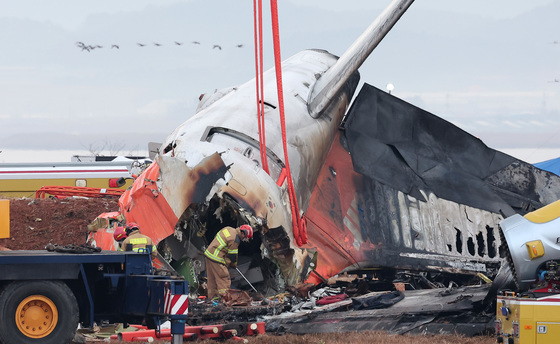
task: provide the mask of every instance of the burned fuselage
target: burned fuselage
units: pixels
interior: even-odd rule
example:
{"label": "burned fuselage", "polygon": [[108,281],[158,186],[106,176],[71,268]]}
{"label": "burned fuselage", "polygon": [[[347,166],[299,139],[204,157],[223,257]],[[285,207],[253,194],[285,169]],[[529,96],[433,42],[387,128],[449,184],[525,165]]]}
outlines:
{"label": "burned fuselage", "polygon": [[[193,230],[199,230],[190,226],[191,218],[197,218],[207,230],[206,243],[222,226],[249,223],[257,228],[258,238],[262,241],[264,256],[275,261],[287,283],[294,283],[304,280],[314,256],[313,250],[299,249],[293,246],[294,238],[291,228],[291,212],[283,161],[282,135],[276,93],[265,94],[266,154],[270,173],[263,171],[260,150],[256,106],[254,99],[255,91],[253,80],[232,90],[223,96],[203,98],[201,108],[197,114],[176,129],[165,141],[157,161],[161,167],[160,181],[175,188],[173,199],[182,199],[183,188],[174,186],[188,174],[169,179],[170,169],[166,168],[167,161],[184,164],[188,168],[194,168],[205,157],[219,152],[220,158],[228,169],[210,189],[205,199],[198,199],[177,210],[178,217],[184,219],[176,228],[183,233],[182,238],[189,238]],[[357,75],[351,79],[333,104],[329,112],[316,120],[307,114],[307,101],[311,86],[316,78],[336,62],[336,57],[324,51],[310,50],[298,54],[284,62],[283,71],[285,102],[286,133],[291,170],[299,205],[307,204],[320,169],[358,81]],[[275,90],[273,70],[264,74],[265,90]],[[187,215],[183,215],[182,208],[187,209]],[[205,245],[198,245],[201,251]]]}
{"label": "burned fuselage", "polygon": [[507,248],[500,233],[499,223],[504,218],[513,214],[523,214],[560,199],[560,177],[488,147],[477,138],[465,132],[448,122],[376,88],[365,84],[348,113],[339,135],[335,140],[320,175],[307,212],[310,243],[318,248],[317,275],[312,276],[315,281],[342,271],[388,268],[396,270],[429,271],[463,275],[482,273],[491,278],[496,275],[507,254]]}
{"label": "burned fuselage", "polygon": [[[153,163],[135,182],[118,203],[126,222],[138,222],[142,231],[153,239],[163,257],[192,282],[204,267],[204,249],[223,226],[252,225],[256,231],[253,242],[240,245],[240,269],[251,279],[275,290],[285,284],[293,285],[307,280],[317,282],[344,271],[378,269],[432,271],[466,275],[484,273],[493,276],[503,261],[502,242],[498,230],[499,221],[506,216],[531,210],[560,198],[560,180],[523,162],[486,147],[483,143],[447,122],[366,85],[348,113],[343,128],[339,130],[359,80],[355,55],[363,61],[373,48],[369,40],[378,42],[410,4],[412,0],[394,0],[388,8],[340,59],[323,50],[305,50],[282,62],[285,126],[283,131],[274,69],[263,74],[265,142],[259,127],[255,81],[203,96],[195,115],[177,128],[162,144]],[[300,212],[296,217],[303,217],[307,226],[308,243],[301,236],[306,227],[294,226],[292,203],[287,179],[283,137],[285,137],[293,184]],[[105,249],[115,249],[111,227],[94,232],[89,239]],[[338,71],[348,74],[339,79]],[[338,85],[332,93],[330,85]]]}
{"label": "burned fuselage", "polygon": [[[283,157],[282,135],[273,69],[264,73],[265,103],[266,152],[269,174],[262,169],[254,80],[235,88],[204,97],[196,114],[176,129],[163,143],[153,164],[121,199],[120,208],[128,222],[137,222],[159,245],[166,258],[178,261],[187,256],[203,262],[201,254],[218,230],[227,225],[236,226],[246,223],[253,225],[257,231],[254,241],[247,250],[242,245],[240,252],[247,256],[259,256],[272,262],[279,268],[282,280],[289,284],[295,284],[305,279],[315,258],[315,250],[311,248],[299,248],[294,243],[291,211]],[[359,79],[357,72],[348,81],[323,115],[318,118],[309,117],[307,109],[309,94],[316,79],[336,62],[337,58],[328,52],[319,50],[306,50],[284,61],[283,68],[286,138],[295,192],[302,210],[306,208],[318,175]],[[103,236],[102,231],[94,236]]]}

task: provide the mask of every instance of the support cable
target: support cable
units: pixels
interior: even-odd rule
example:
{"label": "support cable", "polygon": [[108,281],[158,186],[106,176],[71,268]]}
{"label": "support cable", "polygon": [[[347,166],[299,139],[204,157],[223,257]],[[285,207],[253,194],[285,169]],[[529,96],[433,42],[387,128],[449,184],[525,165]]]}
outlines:
{"label": "support cable", "polygon": [[257,110],[258,122],[259,140],[261,161],[263,170],[270,175],[268,164],[268,161],[266,151],[265,123],[264,116],[264,97],[263,74],[263,47],[262,24],[262,0],[253,0],[254,10],[254,25],[255,47],[256,87]]}
{"label": "support cable", "polygon": [[292,215],[292,219],[294,238],[298,247],[308,243],[305,219],[299,215],[299,208],[297,203],[297,199],[291,173],[288,156],[285,119],[283,95],[281,60],[279,30],[277,0],[271,0],[271,10],[274,50],[275,64],[278,98],[280,116],[282,133],[282,139],[289,192]]}

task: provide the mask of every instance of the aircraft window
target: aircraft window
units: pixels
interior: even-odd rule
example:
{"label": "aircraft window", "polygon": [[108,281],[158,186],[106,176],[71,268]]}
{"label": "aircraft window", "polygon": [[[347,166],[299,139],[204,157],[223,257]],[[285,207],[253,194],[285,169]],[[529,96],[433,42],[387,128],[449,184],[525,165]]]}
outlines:
{"label": "aircraft window", "polygon": [[472,237],[469,237],[467,241],[467,245],[468,251],[471,256],[474,256],[475,254],[475,245]]}
{"label": "aircraft window", "polygon": [[265,102],[262,103],[267,107],[271,108],[272,109],[276,109],[276,106],[272,104],[265,101]]}
{"label": "aircraft window", "polygon": [[462,254],[463,250],[463,246],[462,235],[461,231],[459,229],[455,228],[456,232],[456,249],[459,254]]}
{"label": "aircraft window", "polygon": [[253,149],[250,147],[248,147],[244,150],[243,155],[248,158],[252,158]]}
{"label": "aircraft window", "polygon": [[496,248],[495,237],[493,228],[487,225],[486,227],[487,233],[487,238],[488,256],[493,259],[496,255]]}
{"label": "aircraft window", "polygon": [[170,151],[174,149],[175,147],[176,149],[176,142],[173,141],[171,142],[164,148],[163,153],[165,154]]}

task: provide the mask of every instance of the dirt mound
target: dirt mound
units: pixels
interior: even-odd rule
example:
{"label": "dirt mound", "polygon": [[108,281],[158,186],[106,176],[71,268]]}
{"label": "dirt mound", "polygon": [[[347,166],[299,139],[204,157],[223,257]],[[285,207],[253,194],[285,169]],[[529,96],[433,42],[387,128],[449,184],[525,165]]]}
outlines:
{"label": "dirt mound", "polygon": [[10,203],[10,239],[0,239],[0,246],[13,250],[31,250],[44,249],[47,244],[67,245],[72,244],[79,245],[85,243],[87,232],[87,225],[100,214],[105,212],[118,211],[118,198],[81,198],[47,199],[11,198]]}

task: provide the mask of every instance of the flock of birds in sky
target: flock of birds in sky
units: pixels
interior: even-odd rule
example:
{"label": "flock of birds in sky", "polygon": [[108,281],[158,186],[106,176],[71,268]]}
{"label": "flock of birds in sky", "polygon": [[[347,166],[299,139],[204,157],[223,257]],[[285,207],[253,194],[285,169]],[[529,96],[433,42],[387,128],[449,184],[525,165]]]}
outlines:
{"label": "flock of birds in sky", "polygon": [[[83,51],[91,52],[96,49],[101,49],[105,47],[101,45],[87,45],[79,40],[75,45]],[[141,48],[144,47],[149,46],[149,44],[136,42],[136,45]],[[217,44],[213,44],[212,49],[222,50],[222,46]],[[177,46],[181,46],[185,44],[182,42],[174,41],[172,45]],[[111,44],[110,49],[120,49],[120,46],[117,44]],[[560,83],[560,79],[556,78],[547,82],[551,83]],[[154,47],[161,47],[163,44],[155,42],[151,42]],[[200,41],[192,41],[191,44],[196,45],[201,45]],[[243,48],[245,44],[238,44],[234,46],[237,48]],[[551,44],[560,44],[560,41],[556,40],[549,43]]]}
{"label": "flock of birds in sky", "polygon": [[[105,47],[101,45],[90,45],[79,41],[80,42],[76,42],[76,46],[83,51],[91,52],[96,49],[101,49]],[[217,44],[213,44],[212,49],[222,50],[222,46]],[[120,46],[117,44],[111,44],[110,49],[120,49]],[[142,48],[143,47],[149,46],[149,44],[143,43],[136,43],[137,46]],[[180,46],[184,44],[183,42],[174,41],[173,45]],[[153,42],[153,46],[158,47],[164,46],[161,43]],[[197,41],[192,41],[191,44],[196,45],[201,45],[201,43]],[[243,48],[245,44],[238,44],[234,47],[239,48]]]}

